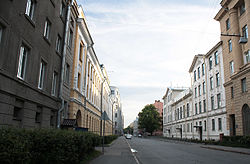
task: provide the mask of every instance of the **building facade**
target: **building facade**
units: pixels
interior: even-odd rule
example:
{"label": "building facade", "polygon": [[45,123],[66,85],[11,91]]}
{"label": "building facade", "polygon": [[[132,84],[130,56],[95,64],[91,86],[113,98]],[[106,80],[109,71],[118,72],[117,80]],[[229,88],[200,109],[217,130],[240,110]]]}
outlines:
{"label": "building facade", "polygon": [[167,94],[163,97],[164,101],[164,122],[165,126],[164,131],[164,136],[170,137],[185,138],[190,138],[204,140],[208,140],[212,139],[217,140],[220,138],[220,135],[229,135],[229,132],[227,128],[226,109],[226,103],[224,83],[224,72],[223,67],[222,46],[222,42],[217,43],[207,54],[203,55],[201,54],[194,57],[192,64],[189,70],[191,77],[191,88],[183,90],[184,89],[169,91],[171,92],[167,91]]}
{"label": "building facade", "polygon": [[[24,0],[14,1],[8,0],[0,2],[0,80],[0,126],[12,126],[24,128],[40,128],[56,127],[57,121],[57,113],[61,104],[59,97],[61,77],[63,49],[63,43],[67,8],[62,13],[62,5],[61,1],[44,1]],[[63,1],[65,7],[70,3]]]}
{"label": "building facade", "polygon": [[124,119],[122,111],[122,105],[120,95],[119,89],[117,87],[113,86],[111,86],[111,95],[113,103],[112,102],[113,112],[113,124],[114,122],[113,129],[113,134],[121,135],[123,134],[124,124]]}
{"label": "building facade", "polygon": [[196,55],[190,68],[189,72],[191,75],[192,82],[193,100],[193,117],[195,129],[199,132],[193,137],[197,138],[208,139],[219,139],[220,134],[224,135],[228,135],[228,131],[226,127],[226,107],[225,90],[223,85],[224,83],[223,56],[222,58],[222,42],[217,43],[207,54],[203,55]]}
{"label": "building facade", "polygon": [[250,93],[248,92],[250,84],[250,54],[249,50],[250,44],[248,40],[249,35],[248,28],[250,25],[250,0],[221,0],[221,8],[215,17],[216,20],[220,22],[221,32],[222,34],[221,39],[223,43],[222,48],[223,60],[225,76],[225,84],[224,82],[226,97],[227,119],[227,129],[230,130],[230,135],[250,135],[250,107]]}

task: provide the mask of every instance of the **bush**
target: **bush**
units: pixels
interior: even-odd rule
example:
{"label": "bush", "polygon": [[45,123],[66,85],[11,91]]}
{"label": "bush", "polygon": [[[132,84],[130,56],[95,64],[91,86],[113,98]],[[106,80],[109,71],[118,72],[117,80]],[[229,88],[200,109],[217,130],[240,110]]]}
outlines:
{"label": "bush", "polygon": [[80,163],[83,159],[89,153],[95,149],[93,148],[101,143],[100,137],[94,134],[86,132],[79,132],[62,130],[48,129],[38,129],[30,130],[22,129],[4,128],[0,130],[0,163],[71,163]]}
{"label": "bush", "polygon": [[104,144],[109,144],[113,141],[119,137],[116,135],[110,135],[108,136],[104,136]]}
{"label": "bush", "polygon": [[220,145],[226,146],[241,147],[250,148],[250,136],[224,136],[221,142],[220,141]]}

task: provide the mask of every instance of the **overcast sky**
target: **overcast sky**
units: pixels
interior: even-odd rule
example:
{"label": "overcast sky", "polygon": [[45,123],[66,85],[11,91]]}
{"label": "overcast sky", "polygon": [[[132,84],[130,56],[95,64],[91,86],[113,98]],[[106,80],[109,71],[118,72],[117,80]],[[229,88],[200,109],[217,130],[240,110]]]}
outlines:
{"label": "overcast sky", "polygon": [[144,106],[148,104],[154,103],[154,100],[161,100],[166,91],[166,88],[170,86],[175,87],[189,87],[191,79],[188,71],[193,59],[194,55],[208,52],[220,39],[220,30],[219,23],[213,19],[219,9],[221,0],[78,0],[78,2],[83,8],[86,16],[89,29],[95,44],[94,47],[99,61],[104,64],[108,72],[111,83],[111,85],[119,87],[122,101],[122,109],[124,114],[126,127],[133,121]]}

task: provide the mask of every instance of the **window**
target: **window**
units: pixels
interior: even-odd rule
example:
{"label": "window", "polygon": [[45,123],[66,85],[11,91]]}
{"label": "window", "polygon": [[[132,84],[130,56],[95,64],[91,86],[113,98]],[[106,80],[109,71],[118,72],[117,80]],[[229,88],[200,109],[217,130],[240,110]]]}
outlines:
{"label": "window", "polygon": [[41,113],[40,112],[36,112],[35,118],[35,122],[38,123],[42,122],[41,121]]}
{"label": "window", "polygon": [[57,72],[54,71],[53,75],[52,84],[52,91],[51,93],[54,97],[56,94],[57,82],[58,76]]}
{"label": "window", "polygon": [[180,119],[184,118],[183,117],[182,114],[183,112],[182,107],[180,107]]}
{"label": "window", "polygon": [[61,1],[60,10],[60,16],[63,17],[64,17],[65,13],[65,8],[66,8],[64,3],[62,2]]}
{"label": "window", "polygon": [[245,3],[243,1],[243,3],[240,7],[240,15],[242,15],[245,11],[246,10],[245,7]]}
{"label": "window", "polygon": [[200,67],[198,67],[198,79],[200,79]]}
{"label": "window", "polygon": [[197,97],[197,87],[195,87],[195,97]]}
{"label": "window", "polygon": [[221,132],[222,128],[222,119],[220,118],[218,118],[218,130],[220,130]]}
{"label": "window", "polygon": [[213,77],[210,77],[210,88],[212,91],[213,87]]}
{"label": "window", "polygon": [[211,99],[211,109],[214,110],[214,96],[212,96]]}
{"label": "window", "polygon": [[212,119],[212,131],[215,131],[215,121],[216,120]]}
{"label": "window", "polygon": [[198,89],[199,96],[201,96],[201,86],[199,84]]}
{"label": "window", "polygon": [[68,45],[71,49],[72,48],[72,44],[73,36],[73,32],[70,28],[70,30],[68,38]]}
{"label": "window", "polygon": [[68,85],[69,83],[69,74],[70,68],[69,64],[66,63],[65,68],[64,77],[65,75],[64,82],[66,82]]}
{"label": "window", "polygon": [[20,49],[18,68],[18,70],[17,77],[23,80],[24,80],[25,77],[26,65],[28,54],[29,50],[28,52],[28,48],[23,45],[22,45]]}
{"label": "window", "polygon": [[234,98],[234,89],[235,88],[231,87],[231,98]]}
{"label": "window", "polygon": [[49,40],[51,28],[51,22],[48,20],[46,20],[44,30],[44,37]]}
{"label": "window", "polygon": [[205,83],[205,82],[202,83],[203,93],[204,95],[206,92]]}
{"label": "window", "polygon": [[242,33],[243,37],[247,39],[248,37],[248,28],[246,24],[242,29]]}
{"label": "window", "polygon": [[117,118],[117,113],[115,113],[115,118]]}
{"label": "window", "polygon": [[197,115],[198,114],[197,103],[195,105],[195,114]]}
{"label": "window", "polygon": [[188,118],[190,116],[190,112],[189,109],[190,111],[189,106],[189,102],[187,105],[187,116]]}
{"label": "window", "polygon": [[[245,54],[245,59],[246,63],[249,63],[250,61],[250,50],[248,50]],[[1,40],[1,36],[0,38]]]}
{"label": "window", "polygon": [[217,108],[220,108],[221,106],[221,94],[217,94]]}
{"label": "window", "polygon": [[203,100],[203,104],[204,112],[206,112],[206,100]]}
{"label": "window", "polygon": [[78,79],[77,88],[80,89],[81,80],[81,76],[79,72],[78,75]]}
{"label": "window", "polygon": [[246,82],[246,78],[243,78],[241,81],[242,93],[246,92],[247,90]]}
{"label": "window", "polygon": [[191,122],[191,133],[193,130],[193,124]]}
{"label": "window", "polygon": [[33,19],[35,6],[34,0],[27,0],[26,9],[25,14],[30,17],[31,21]]}
{"label": "window", "polygon": [[38,88],[41,89],[43,89],[44,83],[45,69],[46,65],[44,61],[41,61],[40,65],[39,78]]}
{"label": "window", "polygon": [[232,51],[232,41],[231,38],[228,42],[229,53],[230,52]]}
{"label": "window", "polygon": [[216,86],[218,87],[220,84],[220,77],[218,72],[216,75]]}
{"label": "window", "polygon": [[83,51],[84,47],[82,43],[80,43],[79,50],[79,61],[82,61],[83,53]]}
{"label": "window", "polygon": [[215,65],[217,65],[219,63],[218,58],[218,52],[217,50],[214,54],[215,61]]}
{"label": "window", "polygon": [[230,64],[230,72],[232,76],[234,72],[234,61],[231,61]]}
{"label": "window", "polygon": [[212,56],[210,56],[209,59],[209,70],[213,69],[212,68]]}
{"label": "window", "polygon": [[204,122],[204,131],[206,131],[206,119]]}
{"label": "window", "polygon": [[185,109],[185,105],[183,105],[183,117],[184,119],[186,114],[184,113],[186,113]]}
{"label": "window", "polygon": [[226,21],[226,29],[229,30],[230,28],[230,22],[229,17]]}
{"label": "window", "polygon": [[1,44],[3,32],[3,28],[1,24],[0,25],[0,46]]}
{"label": "window", "polygon": [[61,51],[62,40],[60,36],[58,34],[56,42],[56,51],[59,52]]}
{"label": "window", "polygon": [[199,103],[199,113],[202,113],[201,100]]}
{"label": "window", "polygon": [[194,81],[196,81],[196,69],[194,72]]}
{"label": "window", "polygon": [[13,115],[13,119],[19,121],[23,120],[22,119],[22,108],[18,107],[15,106],[14,108]]}
{"label": "window", "polygon": [[205,74],[205,64],[203,62],[202,67],[202,76],[206,75]]}

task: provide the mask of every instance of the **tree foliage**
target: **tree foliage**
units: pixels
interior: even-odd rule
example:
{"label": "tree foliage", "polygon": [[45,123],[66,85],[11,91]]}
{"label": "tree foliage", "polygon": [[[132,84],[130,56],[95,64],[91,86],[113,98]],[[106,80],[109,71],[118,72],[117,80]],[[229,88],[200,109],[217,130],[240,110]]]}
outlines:
{"label": "tree foliage", "polygon": [[151,133],[151,136],[154,131],[159,129],[161,124],[161,121],[159,113],[156,110],[155,106],[151,104],[150,105],[146,105],[138,115],[139,117],[138,123],[139,127],[139,129],[145,129],[145,131]]}
{"label": "tree foliage", "polygon": [[124,133],[127,134],[133,134],[133,127],[132,129],[129,125],[128,127],[124,129]]}

